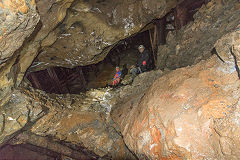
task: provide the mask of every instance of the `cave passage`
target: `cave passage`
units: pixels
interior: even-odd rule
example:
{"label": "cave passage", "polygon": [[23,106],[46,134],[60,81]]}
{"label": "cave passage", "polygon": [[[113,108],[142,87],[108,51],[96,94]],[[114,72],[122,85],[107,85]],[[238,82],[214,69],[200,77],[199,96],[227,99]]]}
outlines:
{"label": "cave passage", "polygon": [[137,49],[140,44],[143,44],[147,49],[151,51],[152,55],[150,56],[154,64],[152,68],[154,68],[154,65],[157,60],[158,46],[166,44],[166,40],[167,34],[171,31],[178,30],[190,22],[194,20],[193,16],[197,11],[203,4],[208,2],[208,0],[185,0],[167,14],[162,18],[153,20],[149,25],[149,29],[140,32],[132,36],[120,41],[113,47],[104,60],[96,64],[85,66],[79,66],[71,69],[67,68],[59,67],[54,67],[48,68],[44,70],[33,72],[27,72],[26,77],[30,82],[34,88],[42,90],[48,93],[67,94],[65,93],[77,94],[81,92],[84,92],[90,89],[94,89],[108,86],[110,84],[115,73],[115,67],[119,65],[121,69],[128,68],[132,65],[136,64],[138,57],[138,53]]}
{"label": "cave passage", "polygon": [[81,92],[84,92],[90,89],[94,89],[108,86],[112,81],[112,79],[115,73],[115,67],[118,66],[122,69],[124,68],[128,68],[132,65],[136,64],[138,57],[138,51],[137,49],[140,44],[143,44],[147,49],[151,50],[151,44],[150,40],[149,31],[144,31],[126,39],[119,41],[115,46],[108,54],[103,61],[99,62],[99,63],[86,66],[79,66],[71,69],[62,67],[54,67],[48,68],[44,70],[33,72],[28,72],[25,77],[30,81],[33,87],[47,92],[48,93],[66,94],[69,93],[73,94],[77,94]]}

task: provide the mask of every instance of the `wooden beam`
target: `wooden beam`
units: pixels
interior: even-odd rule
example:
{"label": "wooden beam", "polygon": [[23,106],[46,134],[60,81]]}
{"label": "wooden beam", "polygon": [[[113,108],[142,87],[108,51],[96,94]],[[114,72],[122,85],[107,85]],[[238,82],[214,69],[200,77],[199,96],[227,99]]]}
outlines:
{"label": "wooden beam", "polygon": [[153,31],[153,36],[151,30],[149,30],[149,34],[151,46],[154,60],[155,63],[157,59],[157,50],[156,52],[157,48],[157,35],[158,37],[157,25],[154,25],[154,28],[152,29]]}
{"label": "wooden beam", "polygon": [[158,48],[157,41],[158,32],[157,29],[157,25],[155,25],[154,28],[153,42],[153,48],[154,46],[153,50],[153,54],[154,62],[158,61],[157,60],[157,46]]}
{"label": "wooden beam", "polygon": [[77,71],[78,71],[81,82],[81,83],[83,87],[85,91],[87,87],[87,83],[85,79],[84,75],[82,71],[82,68],[81,67],[77,67]]}
{"label": "wooden beam", "polygon": [[36,77],[35,73],[30,73],[29,76],[31,77],[34,87],[38,89],[42,90],[42,88],[40,82],[39,82],[37,77]]}
{"label": "wooden beam", "polygon": [[158,35],[157,29],[157,25],[155,25],[154,28],[153,40],[153,44],[154,48],[154,50],[157,44],[157,33]]}
{"label": "wooden beam", "polygon": [[154,48],[152,36],[151,29],[149,31],[149,36],[152,50],[152,52],[154,52]]}
{"label": "wooden beam", "polygon": [[65,74],[64,75],[64,77],[62,81],[64,81],[64,83],[60,83],[60,87],[62,87],[63,91],[63,93],[70,93],[70,89],[69,89],[67,84],[69,83],[67,83],[68,79],[70,73],[71,75],[71,71],[72,70],[68,69],[63,68],[61,73]]}
{"label": "wooden beam", "polygon": [[49,68],[48,67],[47,71],[52,81],[52,83],[55,87],[56,89],[59,93],[63,93],[62,86],[61,88],[60,82],[57,75],[56,74],[56,73],[53,67]]}

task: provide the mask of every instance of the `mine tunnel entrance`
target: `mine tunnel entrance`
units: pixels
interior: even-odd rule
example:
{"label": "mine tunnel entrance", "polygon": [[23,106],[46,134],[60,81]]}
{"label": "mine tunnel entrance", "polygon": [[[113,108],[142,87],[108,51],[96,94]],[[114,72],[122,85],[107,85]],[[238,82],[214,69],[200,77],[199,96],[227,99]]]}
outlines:
{"label": "mine tunnel entrance", "polygon": [[[137,61],[138,57],[138,46],[142,44],[149,50],[152,51],[149,32],[147,29],[147,31],[141,32],[133,36],[126,39],[120,41],[113,47],[104,60],[96,64],[85,66],[79,66],[71,69],[62,67],[54,67],[48,68],[44,70],[34,72],[30,72],[26,73],[26,79],[31,83],[34,88],[42,90],[48,93],[67,94],[65,93],[77,94],[81,92],[84,92],[90,89],[94,89],[108,86],[112,81],[112,79],[115,73],[115,67],[119,66],[121,70],[125,70],[126,73],[128,73],[128,69],[131,65],[135,65]],[[153,55],[149,56],[153,58]]]}
{"label": "mine tunnel entrance", "polygon": [[29,80],[33,87],[50,93],[66,94],[67,93],[76,94],[92,89],[104,87],[108,86],[110,84],[115,73],[115,67],[119,65],[122,70],[124,69],[127,70],[131,65],[135,65],[137,61],[138,57],[138,51],[137,49],[140,44],[142,44],[151,52],[152,68],[154,68],[154,65],[157,60],[157,54],[161,54],[158,50],[158,46],[166,44],[166,40],[167,34],[171,31],[179,30],[190,22],[194,20],[194,15],[202,5],[208,3],[210,0],[185,0],[160,19],[156,19],[146,26],[143,30],[136,34],[130,37],[120,41],[113,47],[104,60],[96,64],[85,66],[79,66],[71,69],[67,68],[59,67],[54,67],[48,68],[44,70],[33,72],[28,72],[26,75],[27,80]]}

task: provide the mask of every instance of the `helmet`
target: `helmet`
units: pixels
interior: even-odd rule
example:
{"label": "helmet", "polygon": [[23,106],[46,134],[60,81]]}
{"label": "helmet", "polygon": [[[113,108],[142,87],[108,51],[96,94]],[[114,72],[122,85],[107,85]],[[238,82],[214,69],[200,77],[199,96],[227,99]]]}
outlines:
{"label": "helmet", "polygon": [[141,44],[138,48],[139,49],[143,49],[141,48],[145,49],[146,48],[142,45]]}

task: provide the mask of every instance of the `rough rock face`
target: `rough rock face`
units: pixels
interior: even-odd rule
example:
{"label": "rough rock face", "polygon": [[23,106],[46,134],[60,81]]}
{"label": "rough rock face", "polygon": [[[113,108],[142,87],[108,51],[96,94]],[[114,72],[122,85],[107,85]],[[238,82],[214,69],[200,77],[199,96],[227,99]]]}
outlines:
{"label": "rough rock face", "polygon": [[[17,136],[10,143],[11,145],[28,144],[47,149],[63,155],[78,159],[88,159],[100,157],[118,159],[135,159],[135,158],[126,147],[121,135],[111,119],[110,115],[111,109],[114,105],[135,94],[141,93],[147,89],[156,79],[160,77],[163,73],[160,71],[153,71],[139,75],[131,86],[127,86],[117,89],[106,88],[93,90],[77,95],[53,95],[55,94],[48,95],[41,91],[36,90],[26,85],[25,88],[20,91],[15,91],[10,98],[0,109],[1,115],[1,128],[0,141],[2,145],[11,138]],[[69,143],[71,147],[64,146]],[[70,149],[75,146],[74,150]],[[21,132],[27,130],[25,133]]]}
{"label": "rough rock face", "polygon": [[21,129],[32,126],[30,124],[35,122],[44,115],[47,109],[44,105],[41,100],[30,97],[25,94],[20,92],[21,91],[14,91],[10,97],[8,97],[7,103],[1,106],[0,111],[0,131],[1,129],[0,136],[0,144],[2,145],[11,138],[15,135],[21,130]]}
{"label": "rough rock face", "polygon": [[20,83],[26,71],[32,63],[34,59],[38,54],[38,53],[41,48],[41,44],[44,39],[49,35],[52,30],[54,30],[57,25],[62,22],[66,15],[66,10],[70,7],[73,0],[65,0],[55,1],[41,0],[36,3],[41,18],[41,22],[38,26],[38,30],[34,31],[36,32],[34,36],[33,40],[26,44],[22,50],[21,49],[18,65],[19,63],[19,68],[17,74],[16,72],[17,80],[17,85]]}
{"label": "rough rock face", "polygon": [[149,1],[143,0],[138,1],[132,0],[117,0],[113,1],[109,0],[99,1],[100,0],[86,1],[80,0],[73,3],[73,4],[68,11],[65,19],[61,25],[60,25],[52,32],[48,36],[42,43],[43,49],[34,65],[31,69],[39,70],[51,66],[62,66],[71,68],[72,67],[80,65],[87,65],[96,63],[100,61],[105,57],[107,52],[111,49],[110,45],[114,44],[120,40],[125,38],[137,32],[147,24],[156,18],[159,18],[163,16],[179,3],[175,0],[159,0],[161,1],[153,0]]}
{"label": "rough rock face", "polygon": [[[158,79],[148,90],[144,95],[137,96],[118,108],[114,109],[112,116],[114,120],[119,126],[125,142],[128,146],[130,150],[134,151],[140,159],[144,158],[155,159],[196,159],[213,159],[236,160],[240,158],[239,147],[239,129],[240,131],[239,122],[239,104],[240,96],[238,88],[240,87],[238,61],[240,54],[240,47],[239,43],[240,37],[240,32],[238,31],[225,36],[216,43],[216,47],[222,60],[219,59],[216,55],[212,56],[209,60],[201,62],[195,66],[178,69]],[[235,45],[231,54],[229,47]]]}
{"label": "rough rock face", "polygon": [[26,0],[14,1],[4,0],[0,2],[0,61],[0,96],[3,97],[9,92],[11,88],[16,82],[15,75],[14,77],[14,72],[16,73],[17,68],[19,69],[17,62],[19,59],[19,53],[15,52],[16,50],[20,48],[27,37],[29,37],[34,30],[40,18],[36,10],[36,5],[34,0]]}
{"label": "rough rock face", "polygon": [[4,63],[9,58],[13,55],[16,50],[22,46],[24,41],[33,31],[40,18],[36,11],[36,5],[34,0],[24,0],[14,1],[8,0],[4,0],[0,2],[0,24],[1,22],[0,29],[0,64]]}
{"label": "rough rock face", "polygon": [[[43,136],[52,136],[60,140],[82,146],[100,156],[106,156],[123,159],[132,159],[132,155],[125,146],[121,136],[112,128],[111,121],[106,121],[106,117],[101,115],[109,108],[102,109],[97,102],[98,106],[92,112],[90,106],[84,106],[88,109],[83,112],[84,104],[81,103],[81,109],[70,109],[60,108],[68,106],[67,102],[59,106],[45,94],[38,94],[33,90],[26,91],[25,94],[23,89],[15,90],[21,82],[26,71],[31,64],[33,60],[37,55],[41,47],[45,47],[53,44],[57,39],[54,35],[55,31],[61,30],[62,25],[58,25],[64,20],[72,25],[74,22],[78,29],[78,19],[71,18],[72,12],[76,13],[73,7],[65,19],[67,9],[71,6],[73,0],[61,1],[35,1],[22,0],[20,1],[10,1],[4,0],[0,2],[1,24],[1,38],[0,36],[1,52],[0,93],[1,97],[0,101],[1,123],[1,130],[0,141],[2,145],[11,138],[23,130],[31,128],[34,123],[31,133]],[[122,27],[129,24],[127,19],[126,22],[114,22],[116,26],[122,23],[123,25],[116,34],[123,34],[122,37],[129,36],[124,32],[130,26]],[[150,15],[160,15],[157,13],[164,10],[157,9],[152,13],[149,9],[148,1],[140,3],[146,4],[144,6]],[[143,25],[152,20],[145,17],[147,19],[139,21],[138,28],[131,30],[131,33],[136,32]],[[166,12],[176,4],[175,0],[167,5],[162,0],[160,6],[163,5],[166,7],[163,12]],[[118,41],[120,37],[110,38],[113,44]],[[81,13],[86,11],[81,11],[81,5],[76,4]],[[47,114],[45,117],[36,123],[36,120]],[[60,121],[65,128],[57,126]],[[123,16],[118,11],[116,17]],[[100,21],[97,22],[101,22],[106,26],[110,24]],[[87,34],[92,33],[92,27]],[[103,106],[108,106],[103,100]],[[102,111],[100,112],[95,113],[97,109]],[[132,2],[132,8],[136,7]],[[119,10],[126,6],[120,6]],[[73,131],[76,128],[77,134]],[[88,11],[90,16],[92,11]],[[93,21],[97,18],[93,16]],[[68,126],[71,121],[72,126]],[[35,8],[37,5],[38,13]],[[70,113],[73,115],[71,120]],[[124,15],[126,19],[128,15]],[[84,17],[88,20],[88,16]],[[92,24],[84,24],[87,26]],[[91,139],[92,143],[88,143]],[[31,95],[29,92],[33,92]],[[89,101],[93,101],[91,98]]]}
{"label": "rough rock face", "polygon": [[[9,28],[6,32],[2,33],[2,38],[0,38],[0,43],[4,50],[0,51],[4,53],[3,58],[4,62],[1,66],[0,79],[0,93],[1,97],[9,96],[12,88],[19,86],[25,73],[28,68],[32,63],[33,59],[37,56],[41,41],[48,35],[50,31],[54,29],[65,17],[67,8],[70,7],[72,0],[64,1],[59,1],[55,3],[55,1],[39,1],[35,4],[35,0],[29,1],[28,0],[22,1],[9,1],[5,0],[0,3],[1,13],[5,16],[1,16],[3,23],[1,23],[1,28]],[[36,11],[36,5],[40,8],[39,13],[41,17],[41,20],[38,24],[39,16]],[[48,12],[50,8],[56,12]],[[18,48],[18,50],[13,56],[13,54]],[[25,38],[31,36],[27,40]],[[33,34],[30,36],[31,32]],[[24,39],[25,43],[23,44]],[[7,98],[3,98],[3,100]]]}
{"label": "rough rock face", "polygon": [[[133,155],[130,153],[118,132],[114,129],[113,124],[107,113],[109,113],[111,108],[111,104],[110,100],[112,97],[108,89],[90,91],[86,94],[78,95],[51,95],[51,98],[43,92],[34,91],[30,87],[31,93],[26,89],[26,94],[33,99],[34,96],[36,99],[40,96],[38,104],[41,103],[48,109],[45,115],[31,126],[30,133],[24,134],[20,134],[15,140],[15,144],[25,143],[49,149],[64,155],[71,151],[64,151],[64,146],[59,145],[63,143],[75,145],[75,147],[86,148],[84,150],[94,152],[93,157],[101,157],[117,159],[134,159]],[[9,116],[4,118],[14,124],[5,124],[6,128],[11,129],[12,132],[6,131],[7,134],[11,134],[21,127],[17,122],[26,124],[27,120],[24,116],[15,115],[11,118],[9,113],[4,113]],[[48,144],[47,137],[52,137],[53,140],[61,142],[53,147],[53,142]],[[78,158],[84,155],[72,155],[72,158]],[[26,115],[30,111],[36,114],[30,107],[29,110],[26,110]],[[22,110],[16,110],[20,113],[24,111],[24,108],[19,108]],[[2,137],[6,137],[6,134],[2,134]],[[16,109],[21,103],[16,105]],[[21,120],[26,120],[23,122],[19,121]],[[5,111],[8,109],[1,109]],[[70,158],[71,154],[69,154]]]}
{"label": "rough rock face", "polygon": [[[126,147],[124,142],[121,136],[115,128],[116,127],[109,116],[112,106],[126,98],[136,93],[141,93],[149,87],[153,82],[155,80],[162,75],[162,71],[153,71],[151,72],[142,74],[136,78],[132,86],[127,86],[122,88],[116,89],[107,88],[103,89],[90,90],[86,94],[76,95],[47,95],[42,92],[38,92],[31,90],[34,92],[28,92],[29,97],[35,97],[37,93],[40,95],[36,97],[44,97],[39,101],[45,102],[45,106],[49,109],[46,115],[34,124],[30,129],[32,135],[44,137],[53,137],[53,139],[85,148],[89,151],[91,151],[96,155],[100,157],[119,159],[135,159]],[[17,143],[23,143],[23,141],[37,146],[41,144],[34,136],[26,136],[30,137],[22,141],[21,134]],[[31,141],[27,139],[33,139],[33,138],[37,140]],[[132,89],[132,93],[128,91]],[[46,147],[45,145],[40,147]],[[141,84],[143,81],[144,85]]]}
{"label": "rough rock face", "polygon": [[176,32],[176,31],[169,33],[167,39],[167,44],[159,46],[157,67],[161,69],[165,68],[174,69],[198,63],[200,60],[210,58],[210,52],[213,48],[213,46],[217,40],[227,33],[233,31],[239,23],[240,17],[240,4],[238,0],[220,1],[222,0],[211,0],[207,5],[203,5],[200,9],[194,16],[195,20]]}

